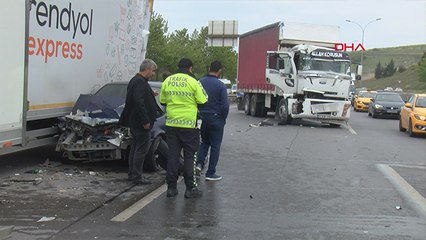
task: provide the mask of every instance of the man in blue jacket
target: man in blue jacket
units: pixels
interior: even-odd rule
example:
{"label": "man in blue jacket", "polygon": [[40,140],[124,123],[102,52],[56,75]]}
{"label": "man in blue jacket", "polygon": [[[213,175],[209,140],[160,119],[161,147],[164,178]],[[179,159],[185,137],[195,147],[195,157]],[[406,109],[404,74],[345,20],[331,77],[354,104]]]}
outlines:
{"label": "man in blue jacket", "polygon": [[210,147],[210,152],[209,163],[205,179],[208,181],[217,181],[222,179],[222,176],[216,174],[216,166],[219,159],[221,143],[222,142],[224,129],[229,110],[228,96],[226,87],[223,82],[218,79],[222,72],[222,65],[219,61],[215,61],[210,64],[209,74],[199,80],[209,97],[207,103],[202,107],[200,107],[200,111],[202,119],[201,132],[201,142],[197,158],[196,170],[199,175],[204,167],[205,161],[209,149]]}

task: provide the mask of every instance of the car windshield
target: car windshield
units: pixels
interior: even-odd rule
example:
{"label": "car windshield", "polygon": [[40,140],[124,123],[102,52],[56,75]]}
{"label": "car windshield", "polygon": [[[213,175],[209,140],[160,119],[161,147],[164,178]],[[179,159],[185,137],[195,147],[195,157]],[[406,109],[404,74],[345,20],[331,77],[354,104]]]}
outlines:
{"label": "car windshield", "polygon": [[108,84],[104,86],[95,93],[96,96],[119,97],[126,98],[127,88],[127,84]]}
{"label": "car windshield", "polygon": [[415,107],[426,108],[426,97],[418,97],[418,99],[416,101]]}
{"label": "car windshield", "polygon": [[363,98],[371,98],[375,96],[376,94],[376,92],[359,92],[359,93],[358,97]]}
{"label": "car windshield", "polygon": [[399,95],[393,94],[381,94],[376,96],[376,101],[391,102],[403,102],[403,101]]}

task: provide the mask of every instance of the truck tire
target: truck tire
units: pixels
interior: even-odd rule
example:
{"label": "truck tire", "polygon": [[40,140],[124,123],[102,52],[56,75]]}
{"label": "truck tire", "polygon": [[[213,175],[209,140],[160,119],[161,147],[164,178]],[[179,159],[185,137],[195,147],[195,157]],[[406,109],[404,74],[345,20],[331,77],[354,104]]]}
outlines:
{"label": "truck tire", "polygon": [[242,97],[238,98],[237,99],[237,109],[240,110],[244,110],[244,98]]}
{"label": "truck tire", "polygon": [[262,104],[261,102],[257,102],[258,94],[254,94],[251,96],[250,103],[250,112],[252,116],[257,117],[261,117],[262,115]]}
{"label": "truck tire", "polygon": [[286,99],[282,98],[277,106],[276,113],[275,115],[279,125],[285,125],[291,122],[292,119],[291,118],[289,115],[287,101]]}
{"label": "truck tire", "polygon": [[246,115],[250,115],[250,104],[251,94],[244,94],[244,111]]}

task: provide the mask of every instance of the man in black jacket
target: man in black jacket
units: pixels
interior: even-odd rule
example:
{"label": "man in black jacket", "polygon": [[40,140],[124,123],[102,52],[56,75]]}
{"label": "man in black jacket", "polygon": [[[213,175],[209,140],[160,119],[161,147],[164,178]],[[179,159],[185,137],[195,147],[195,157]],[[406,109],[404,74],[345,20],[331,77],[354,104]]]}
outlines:
{"label": "man in black jacket", "polygon": [[120,125],[130,127],[130,130],[133,137],[133,142],[131,146],[128,159],[129,161],[129,166],[128,179],[135,184],[150,184],[151,182],[142,176],[144,159],[149,149],[150,135],[150,130],[155,122],[158,106],[155,99],[153,91],[147,81],[155,74],[157,67],[156,63],[150,59],[145,59],[140,66],[140,70],[130,81],[128,85],[125,106],[119,122]]}

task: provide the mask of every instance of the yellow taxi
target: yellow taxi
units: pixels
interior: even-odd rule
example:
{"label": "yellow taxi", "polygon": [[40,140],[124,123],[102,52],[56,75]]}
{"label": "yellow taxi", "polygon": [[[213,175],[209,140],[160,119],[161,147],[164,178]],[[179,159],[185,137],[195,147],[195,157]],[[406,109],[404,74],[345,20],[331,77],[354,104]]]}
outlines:
{"label": "yellow taxi", "polygon": [[354,109],[356,112],[361,111],[368,111],[371,98],[373,98],[377,92],[375,91],[361,91],[357,94],[359,95],[355,95],[354,104]]}
{"label": "yellow taxi", "polygon": [[426,94],[414,94],[409,100],[402,108],[400,113],[399,124],[399,130],[403,132],[404,131],[408,131],[409,135],[413,136],[417,134],[426,134]]}

